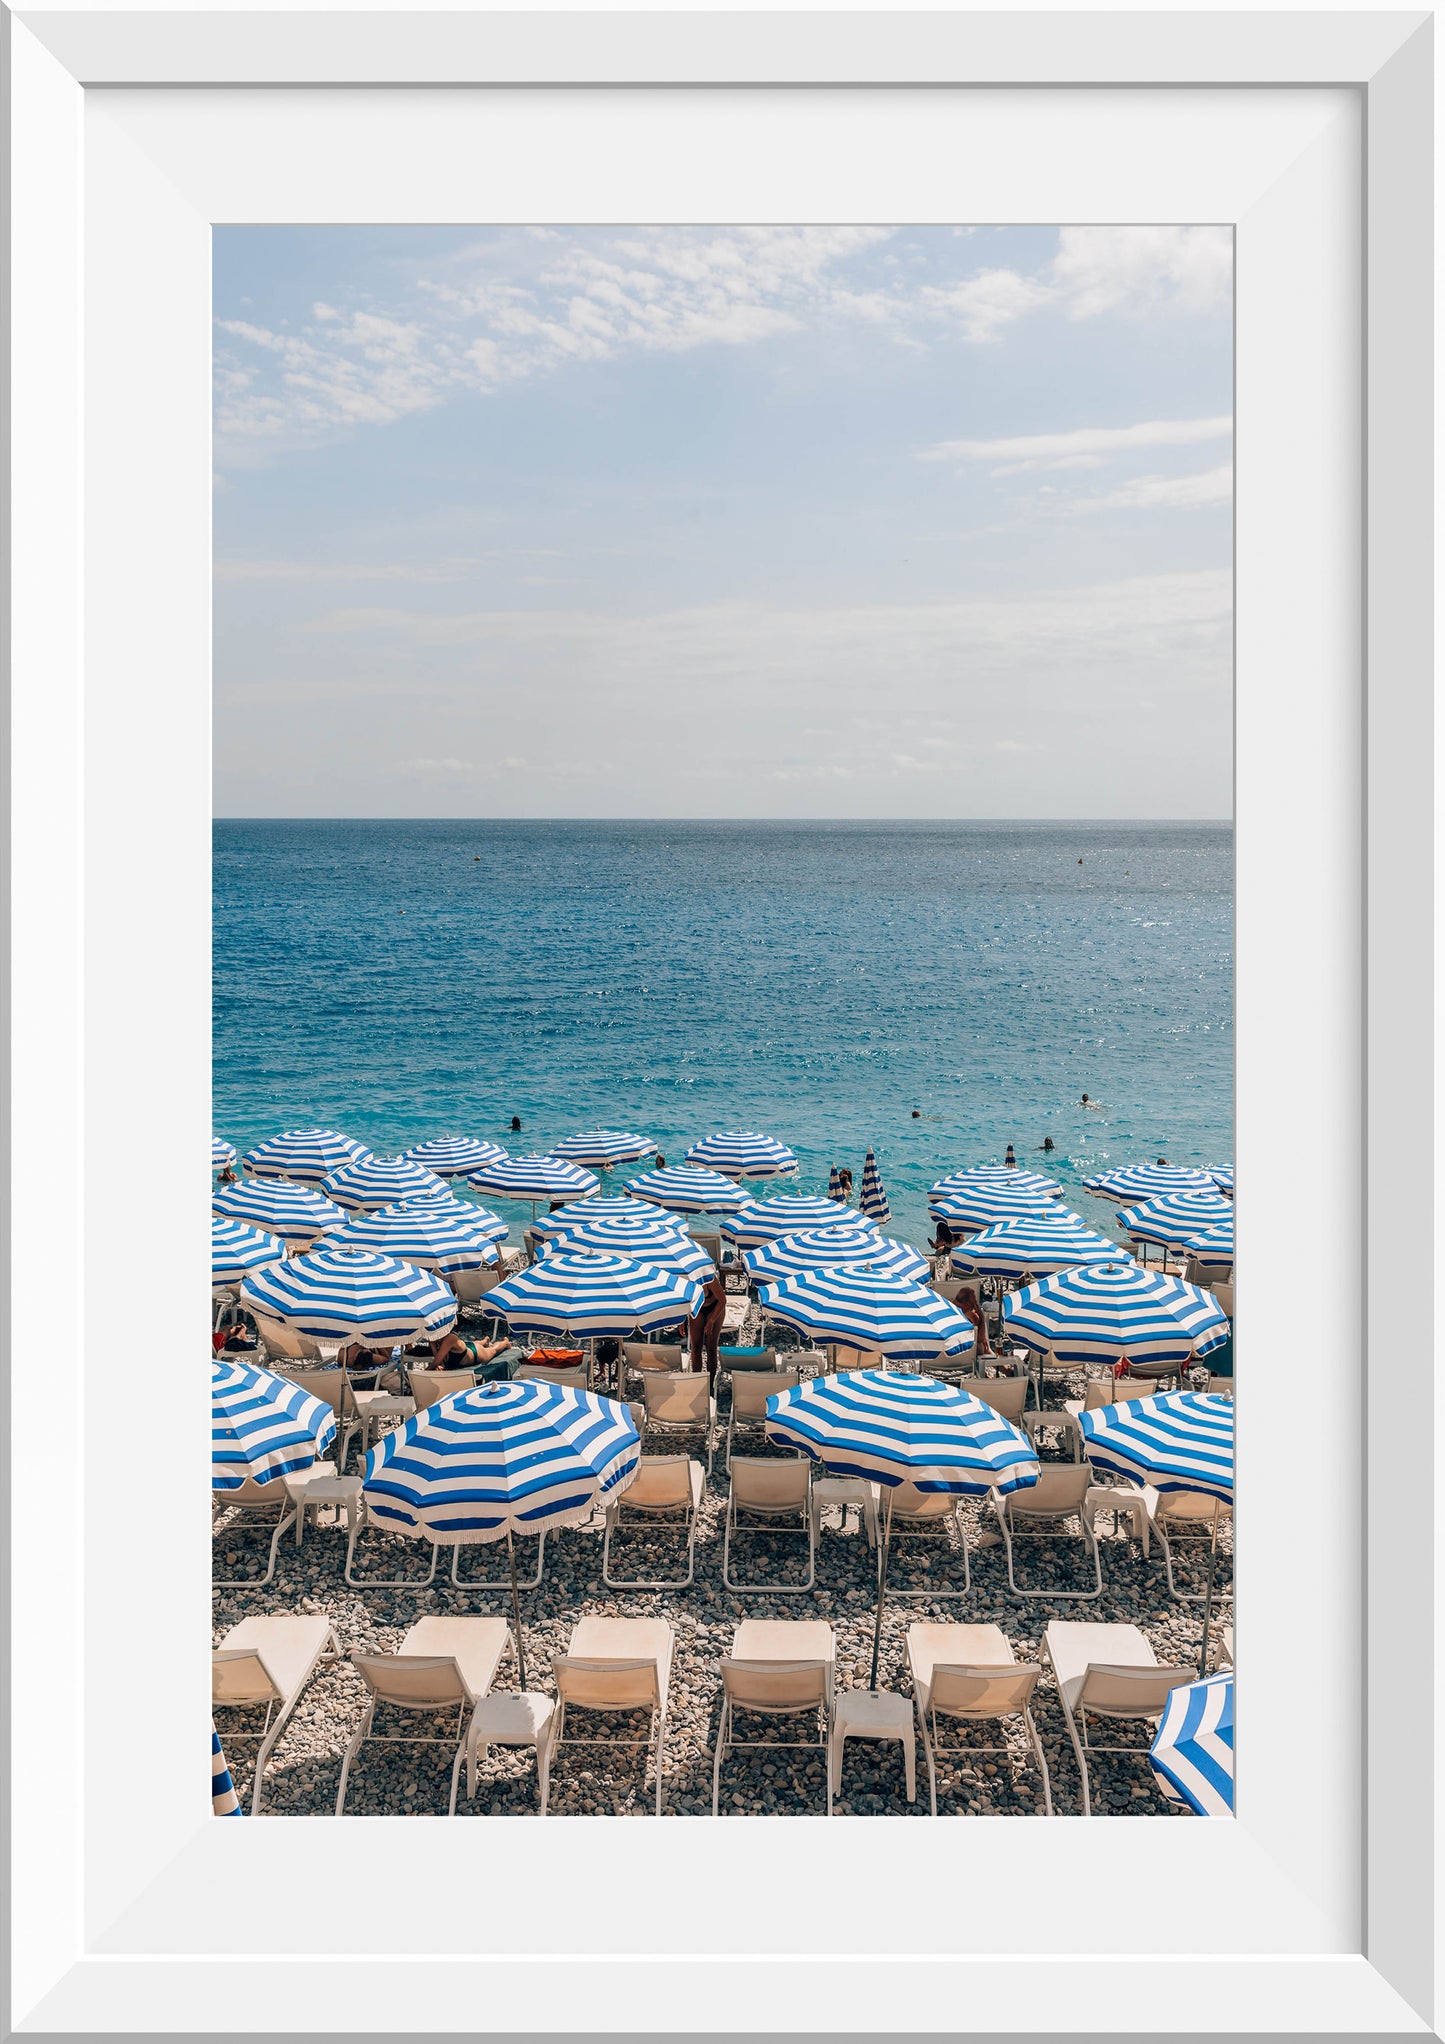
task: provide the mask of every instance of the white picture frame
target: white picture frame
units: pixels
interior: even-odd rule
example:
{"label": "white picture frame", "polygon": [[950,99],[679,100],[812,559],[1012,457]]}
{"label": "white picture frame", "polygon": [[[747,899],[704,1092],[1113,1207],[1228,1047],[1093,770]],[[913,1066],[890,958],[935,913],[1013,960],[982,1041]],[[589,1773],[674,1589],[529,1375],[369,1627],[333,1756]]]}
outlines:
{"label": "white picture frame", "polygon": [[[12,2022],[18,2032],[534,2031],[1431,2034],[1437,2011],[1436,1408],[1433,1386],[1432,895],[1430,16],[1423,14],[560,14],[73,10],[41,4],[9,16],[11,972]],[[391,1819],[215,1825],[205,1807],[206,1494],[184,1480],[204,1438],[205,1204],[197,1150],[209,1131],[209,232],[236,219],[740,219],[1229,220],[1238,237],[1237,745],[1240,1325],[1239,1810],[1234,1822],[972,1819],[909,1827],[906,1876],[890,1819],[625,1822]],[[197,1276],[160,1309],[146,1283],[164,1268]],[[743,1936],[727,1902],[766,1895]]]}

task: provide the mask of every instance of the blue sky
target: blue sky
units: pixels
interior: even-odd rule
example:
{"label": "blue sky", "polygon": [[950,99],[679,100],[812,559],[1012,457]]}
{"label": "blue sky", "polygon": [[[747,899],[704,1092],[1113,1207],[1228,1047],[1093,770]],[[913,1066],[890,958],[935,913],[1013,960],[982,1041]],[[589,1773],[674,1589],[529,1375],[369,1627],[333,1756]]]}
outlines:
{"label": "blue sky", "polygon": [[215,803],[219,815],[1224,817],[1231,800],[1232,255],[1228,231],[1212,228],[827,228],[222,228],[216,230]]}

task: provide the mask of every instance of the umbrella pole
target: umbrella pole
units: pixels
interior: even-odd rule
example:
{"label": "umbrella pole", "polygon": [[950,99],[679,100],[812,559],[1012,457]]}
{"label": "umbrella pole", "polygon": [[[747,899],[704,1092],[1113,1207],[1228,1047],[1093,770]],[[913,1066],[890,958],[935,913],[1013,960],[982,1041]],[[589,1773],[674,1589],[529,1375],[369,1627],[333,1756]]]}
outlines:
{"label": "umbrella pole", "polygon": [[518,1586],[516,1573],[513,1535],[509,1528],[507,1535],[510,1583],[517,1654],[519,1687],[522,1692],[527,1691],[522,1624]]}
{"label": "umbrella pole", "polygon": [[880,1651],[882,1617],[887,1575],[888,1546],[891,1532],[891,1519],[893,1487],[888,1486],[883,1529],[879,1545],[877,1604],[875,1615],[875,1628],[869,1689],[876,1692]]}
{"label": "umbrella pole", "polygon": [[1207,1675],[1211,1615],[1217,1552],[1217,1537],[1219,1502],[1217,1497],[1214,1501],[1209,1561],[1207,1573],[1203,1620],[1203,1636],[1201,1645],[1199,1672],[1201,1680]]}

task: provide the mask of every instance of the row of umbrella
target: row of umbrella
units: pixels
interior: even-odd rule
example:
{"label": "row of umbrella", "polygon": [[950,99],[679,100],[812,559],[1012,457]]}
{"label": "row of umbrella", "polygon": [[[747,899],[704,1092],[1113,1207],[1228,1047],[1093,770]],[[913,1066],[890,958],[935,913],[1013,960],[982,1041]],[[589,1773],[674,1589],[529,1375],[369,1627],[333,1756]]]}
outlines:
{"label": "row of umbrella", "polygon": [[[374,1159],[365,1145],[336,1131],[320,1128],[287,1130],[253,1148],[244,1158],[245,1169],[253,1177],[278,1177],[316,1185]],[[734,1181],[745,1178],[766,1179],[796,1175],[798,1159],[791,1149],[769,1135],[752,1131],[720,1131],[691,1146],[684,1161],[687,1166],[712,1170]],[[504,1165],[530,1166],[542,1160],[536,1157],[513,1157],[500,1145],[471,1137],[447,1135],[415,1145],[396,1159],[374,1161],[413,1164],[438,1176],[471,1178]],[[574,1166],[611,1168],[655,1153],[657,1146],[649,1136],[601,1128],[563,1139],[544,1154],[544,1158]],[[215,1171],[233,1168],[237,1155],[234,1146],[213,1135],[212,1164]]]}

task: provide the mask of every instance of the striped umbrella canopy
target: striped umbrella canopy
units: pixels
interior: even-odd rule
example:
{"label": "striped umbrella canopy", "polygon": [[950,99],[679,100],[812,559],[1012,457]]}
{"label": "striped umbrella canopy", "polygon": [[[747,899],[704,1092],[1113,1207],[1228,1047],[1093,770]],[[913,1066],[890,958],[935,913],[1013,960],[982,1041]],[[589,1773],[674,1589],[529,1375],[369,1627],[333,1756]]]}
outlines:
{"label": "striped umbrella canopy", "polygon": [[1037,1195],[1046,1199],[1062,1199],[1064,1188],[1059,1182],[1041,1173],[1022,1168],[998,1165],[966,1167],[948,1175],[930,1188],[930,1199],[944,1197],[954,1192],[965,1192],[996,1187]]}
{"label": "striped umbrella canopy", "polygon": [[1124,1202],[1141,1202],[1179,1192],[1214,1192],[1218,1190],[1209,1171],[1189,1167],[1137,1165],[1110,1170],[1084,1180],[1084,1189],[1092,1193]]}
{"label": "striped umbrella canopy", "polygon": [[1215,1189],[1168,1195],[1118,1213],[1117,1220],[1131,1238],[1169,1247],[1190,1247],[1193,1238],[1220,1222],[1233,1222],[1233,1204]]}
{"label": "striped umbrella canopy", "polygon": [[1234,1168],[1232,1163],[1211,1167],[1209,1174],[1218,1188],[1231,1196],[1234,1190]]}
{"label": "striped umbrella canopy", "polygon": [[824,1197],[785,1195],[748,1202],[721,1221],[721,1232],[739,1247],[753,1247],[805,1229],[826,1229],[858,1225],[858,1216],[851,1210]]}
{"label": "striped umbrella canopy", "polygon": [[423,1141],[403,1153],[404,1160],[417,1165],[441,1179],[463,1176],[507,1155],[505,1149],[495,1143],[465,1136],[449,1135]]}
{"label": "striped umbrella canopy", "polygon": [[743,1259],[748,1275],[761,1283],[792,1275],[862,1263],[896,1277],[926,1282],[930,1273],[930,1263],[911,1245],[883,1236],[869,1224],[810,1230],[780,1238],[747,1251]]}
{"label": "striped umbrella canopy", "polygon": [[1233,1215],[1228,1220],[1220,1222],[1193,1237],[1187,1245],[1194,1259],[1204,1268],[1232,1268],[1235,1260],[1235,1241]]}
{"label": "striped umbrella canopy", "polygon": [[435,1189],[413,1193],[404,1203],[412,1207],[429,1206],[450,1217],[458,1217],[473,1224],[482,1226],[489,1240],[496,1242],[504,1241],[509,1233],[508,1224],[484,1206],[454,1195],[444,1184],[438,1183]]}
{"label": "striped umbrella canopy", "polygon": [[960,1188],[930,1196],[929,1213],[934,1220],[964,1227],[982,1228],[1014,1220],[1032,1220],[1047,1223],[1058,1211],[1056,1200],[1028,1190],[1002,1184],[988,1183]]}
{"label": "striped umbrella canopy", "polygon": [[1120,1401],[1079,1414],[1087,1460],[1137,1478],[1160,1491],[1198,1492],[1232,1504],[1234,1493],[1234,1411],[1233,1400],[1191,1391],[1151,1395]]}
{"label": "striped umbrella canopy", "polygon": [[211,1212],[239,1220],[270,1231],[288,1245],[305,1244],[347,1219],[345,1212],[312,1186],[281,1180],[242,1180],[213,1192]]}
{"label": "striped umbrella canopy", "polygon": [[212,1772],[213,1816],[240,1816],[242,1812],[219,1738],[213,1722],[212,1733]]}
{"label": "striped umbrella canopy", "polygon": [[449,1287],[436,1273],[372,1250],[328,1245],[250,1275],[241,1284],[240,1301],[245,1308],[323,1342],[340,1344],[356,1340],[373,1345],[439,1338],[455,1324],[457,1299]]}
{"label": "striped umbrella canopy", "polygon": [[1058,1272],[1007,1296],[1003,1303],[1003,1331],[1069,1365],[1112,1364],[1122,1360],[1182,1362],[1218,1347],[1229,1335],[1229,1320],[1212,1294],[1178,1278],[1122,1259]]}
{"label": "striped umbrella canopy", "polygon": [[422,1194],[445,1192],[446,1188],[437,1175],[402,1157],[386,1158],[369,1156],[341,1169],[324,1182],[323,1191],[340,1206],[353,1213],[371,1212]]}
{"label": "striped umbrella canopy", "polygon": [[656,1152],[656,1145],[650,1138],[631,1133],[613,1130],[590,1130],[562,1140],[555,1145],[552,1154],[580,1164],[607,1167],[636,1161],[642,1157]]}
{"label": "striped umbrella canopy", "polygon": [[296,1383],[249,1363],[223,1358],[211,1363],[212,1455],[212,1490],[237,1490],[248,1476],[263,1485],[292,1472],[310,1467],[334,1440],[337,1426],[331,1407]]}
{"label": "striped umbrella canopy", "polygon": [[285,1244],[278,1236],[226,1216],[213,1214],[211,1220],[212,1288],[238,1283],[251,1269],[279,1260],[285,1256]]}
{"label": "striped umbrella canopy", "polygon": [[950,1267],[954,1274],[1011,1278],[1049,1273],[1086,1264],[1119,1260],[1120,1244],[1093,1231],[1073,1211],[1055,1209],[1047,1215],[992,1224],[978,1231],[950,1254]]}
{"label": "striped umbrella canopy", "polygon": [[1233,1814],[1234,1680],[1232,1672],[1223,1672],[1171,1692],[1151,1749],[1151,1765],[1166,1796],[1204,1816],[1228,1816]]}
{"label": "striped umbrella canopy", "polygon": [[845,1199],[839,1168],[835,1164],[830,1167],[830,1172],[827,1190],[827,1198],[832,1201],[844,1203]]}
{"label": "striped umbrella canopy", "polygon": [[594,1174],[577,1164],[550,1154],[533,1154],[501,1159],[467,1175],[468,1181],[479,1190],[500,1197],[527,1201],[581,1198],[597,1193],[600,1183]]}
{"label": "striped umbrella canopy", "polygon": [[320,1185],[338,1170],[371,1154],[364,1145],[342,1134],[321,1127],[286,1131],[264,1142],[248,1154],[245,1160],[246,1169],[253,1177],[286,1178],[298,1183]]}
{"label": "striped umbrella canopy", "polygon": [[686,1235],[685,1225],[647,1201],[625,1196],[591,1198],[575,1201],[538,1219],[535,1225],[535,1233],[549,1237],[599,1223],[608,1225],[635,1224],[651,1229],[659,1226],[671,1230],[674,1235]]}
{"label": "striped umbrella canopy", "polygon": [[494,1233],[481,1217],[484,1210],[426,1200],[399,1203],[352,1219],[327,1236],[327,1246],[363,1248],[446,1275],[475,1270],[498,1261]]}
{"label": "striped umbrella canopy", "polygon": [[870,1220],[881,1224],[891,1219],[891,1210],[882,1183],[874,1151],[870,1146],[866,1154],[859,1200],[860,1211]]}
{"label": "striped umbrella canopy", "polygon": [[548,1238],[543,1253],[547,1256],[588,1251],[627,1258],[660,1270],[706,1283],[715,1273],[713,1259],[692,1239],[660,1218],[657,1225],[598,1222],[576,1226]]}
{"label": "striped umbrella canopy", "polygon": [[212,1172],[217,1172],[232,1168],[236,1160],[236,1152],[234,1147],[213,1134],[212,1143]]}
{"label": "striped umbrella canopy", "polygon": [[685,1154],[684,1164],[716,1171],[732,1179],[761,1179],[796,1175],[797,1160],[794,1152],[771,1136],[751,1131],[724,1131],[715,1133],[694,1144]]}
{"label": "striped umbrella canopy", "polygon": [[698,1281],[628,1258],[560,1247],[487,1293],[487,1312],[506,1318],[513,1327],[568,1334],[575,1338],[612,1336],[625,1338],[633,1332],[673,1324],[698,1312],[704,1291]]}
{"label": "striped umbrella canopy", "polygon": [[734,1212],[748,1200],[733,1180],[714,1170],[683,1166],[662,1168],[627,1182],[627,1191],[638,1199],[659,1208],[687,1215]]}
{"label": "striped umbrella canopy", "polygon": [[765,1430],[771,1440],[796,1447],[836,1472],[879,1482],[886,1489],[887,1505],[880,1548],[870,1689],[876,1689],[894,1490],[907,1480],[925,1491],[955,1494],[1009,1493],[1036,1484],[1040,1472],[1034,1449],[1019,1430],[967,1392],[929,1377],[885,1371],[864,1371],[813,1379],[768,1397]]}
{"label": "striped umbrella canopy", "polygon": [[864,1264],[809,1271],[762,1286],[759,1296],[764,1311],[816,1339],[879,1351],[893,1360],[930,1360],[942,1353],[956,1356],[974,1345],[974,1327],[953,1305],[923,1285]]}

